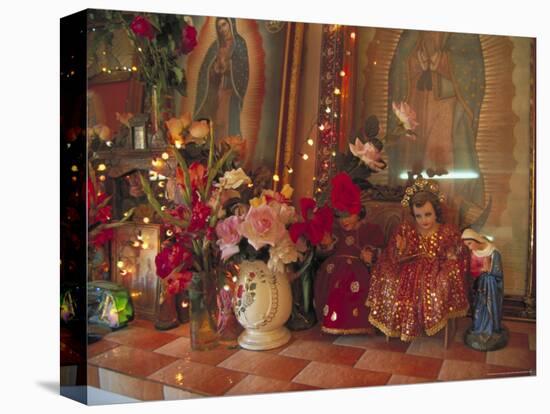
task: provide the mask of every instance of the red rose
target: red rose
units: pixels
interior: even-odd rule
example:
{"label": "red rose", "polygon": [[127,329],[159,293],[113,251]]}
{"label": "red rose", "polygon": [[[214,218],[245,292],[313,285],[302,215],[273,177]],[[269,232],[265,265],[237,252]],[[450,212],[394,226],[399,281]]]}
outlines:
{"label": "red rose", "polygon": [[244,292],[244,287],[243,285],[239,285],[238,288],[237,293],[237,297],[240,298],[241,298]]}
{"label": "red rose", "polygon": [[326,232],[332,232],[333,216],[331,209],[326,206],[316,210],[316,201],[310,198],[302,198],[300,201],[300,206],[302,217],[304,221],[303,223],[293,223],[289,230],[290,236],[295,244],[302,235],[314,245],[319,244]]}
{"label": "red rose", "polygon": [[145,18],[141,16],[136,16],[130,25],[131,30],[138,36],[147,38],[151,41],[154,37],[154,30],[152,24]]}
{"label": "red rose", "polygon": [[332,206],[336,209],[342,212],[346,212],[350,214],[359,214],[361,209],[360,192],[360,188],[352,182],[352,180],[348,174],[343,172],[338,174],[332,179],[331,184],[332,184],[331,197]]}
{"label": "red rose", "polygon": [[172,275],[174,276],[167,279],[168,284],[167,289],[168,293],[174,295],[186,289],[188,286],[192,278],[192,272],[188,271],[183,272]]}
{"label": "red rose", "polygon": [[197,43],[197,32],[194,26],[187,25],[182,29],[181,36],[181,43],[180,52],[184,54],[188,54],[196,47]]}

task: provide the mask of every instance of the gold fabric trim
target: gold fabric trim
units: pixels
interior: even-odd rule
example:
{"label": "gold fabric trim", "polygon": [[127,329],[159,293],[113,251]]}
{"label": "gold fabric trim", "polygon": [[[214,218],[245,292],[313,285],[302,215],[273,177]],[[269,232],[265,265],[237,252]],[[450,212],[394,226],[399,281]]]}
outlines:
{"label": "gold fabric trim", "polygon": [[331,334],[337,334],[344,335],[355,334],[372,333],[372,331],[367,328],[342,329],[330,328],[323,326],[322,325],[321,329],[323,332]]}

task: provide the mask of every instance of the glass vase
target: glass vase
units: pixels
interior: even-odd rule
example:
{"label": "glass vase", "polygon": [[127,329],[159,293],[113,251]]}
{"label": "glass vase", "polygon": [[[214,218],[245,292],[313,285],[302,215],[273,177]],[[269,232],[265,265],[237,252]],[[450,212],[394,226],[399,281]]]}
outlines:
{"label": "glass vase", "polygon": [[214,274],[203,272],[199,272],[194,275],[189,290],[189,306],[190,334],[191,346],[192,350],[207,350],[216,347],[218,343],[217,322],[217,292]]}

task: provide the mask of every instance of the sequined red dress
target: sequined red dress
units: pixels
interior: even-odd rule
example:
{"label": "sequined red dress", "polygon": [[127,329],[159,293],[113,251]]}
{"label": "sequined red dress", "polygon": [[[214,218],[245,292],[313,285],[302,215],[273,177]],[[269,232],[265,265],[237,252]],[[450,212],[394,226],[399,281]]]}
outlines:
{"label": "sequined red dress", "polygon": [[[406,223],[401,225],[389,241],[387,246],[373,270],[370,290],[366,304],[370,308],[369,321],[388,336],[397,337],[404,341],[409,341],[424,334],[433,335],[443,328],[449,318],[465,316],[469,307],[465,277],[467,257],[462,246],[459,232],[451,225],[441,224],[435,232],[426,237],[419,234],[414,226]],[[407,247],[401,255],[396,248],[396,234],[400,234],[405,238]]]}
{"label": "sequined red dress", "polygon": [[330,252],[330,256],[324,261],[316,275],[314,289],[314,299],[318,319],[324,332],[335,334],[349,334],[364,333],[372,331],[372,327],[368,321],[368,310],[363,306],[367,297],[370,283],[370,269],[360,258],[361,250],[368,246],[374,251],[383,246],[383,234],[379,226],[373,224],[363,223],[357,229],[348,231],[339,226],[335,233],[336,242]]}

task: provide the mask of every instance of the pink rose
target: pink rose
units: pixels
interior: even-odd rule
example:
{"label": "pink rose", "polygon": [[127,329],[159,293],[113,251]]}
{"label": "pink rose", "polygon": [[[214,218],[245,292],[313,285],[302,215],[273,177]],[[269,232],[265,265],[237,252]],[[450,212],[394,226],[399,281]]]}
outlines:
{"label": "pink rose", "polygon": [[221,250],[221,256],[222,260],[225,260],[239,252],[238,244],[242,237],[238,230],[241,219],[237,216],[232,216],[220,222],[216,225],[216,234],[218,238],[217,243]]}
{"label": "pink rose", "polygon": [[152,24],[145,18],[141,16],[136,16],[130,25],[131,30],[138,36],[147,38],[151,41],[154,37],[154,30]]}
{"label": "pink rose", "polygon": [[253,246],[257,251],[266,245],[274,246],[286,233],[285,226],[279,220],[276,214],[270,206],[266,205],[262,205],[258,207],[251,207],[246,216],[244,221],[239,226],[239,232],[248,239],[249,244]]}
{"label": "pink rose", "polygon": [[392,104],[392,108],[399,121],[402,125],[407,131],[411,132],[419,125],[416,119],[416,113],[406,102],[402,102],[397,105],[394,101]]}
{"label": "pink rose", "polygon": [[363,144],[359,138],[356,137],[355,144],[349,144],[349,147],[353,155],[357,157],[364,163],[374,171],[380,171],[384,168],[386,164],[382,160],[381,153],[372,143],[368,142]]}

